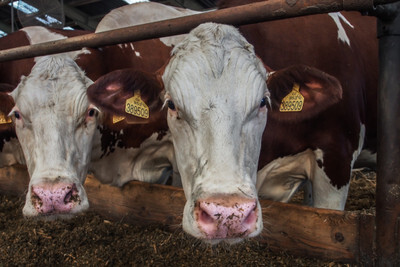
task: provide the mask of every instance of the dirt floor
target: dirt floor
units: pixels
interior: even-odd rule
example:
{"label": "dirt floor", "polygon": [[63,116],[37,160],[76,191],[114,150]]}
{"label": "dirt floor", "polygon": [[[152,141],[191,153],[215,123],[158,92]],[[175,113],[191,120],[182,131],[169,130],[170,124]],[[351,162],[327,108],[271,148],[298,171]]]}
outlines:
{"label": "dirt floor", "polygon": [[[145,228],[106,220],[100,216],[91,212],[81,215],[70,220],[48,222],[27,220],[22,217],[23,198],[4,196],[0,196],[0,266],[52,266],[56,265],[69,266],[189,266],[335,266],[350,266],[346,264],[294,257],[285,252],[275,253],[270,251],[267,245],[258,243],[256,239],[232,246],[222,245],[210,246],[197,241],[180,231],[170,233],[160,225],[150,225]],[[346,210],[363,210],[374,213],[375,197],[375,174],[370,172],[358,171],[353,176],[349,197]]]}

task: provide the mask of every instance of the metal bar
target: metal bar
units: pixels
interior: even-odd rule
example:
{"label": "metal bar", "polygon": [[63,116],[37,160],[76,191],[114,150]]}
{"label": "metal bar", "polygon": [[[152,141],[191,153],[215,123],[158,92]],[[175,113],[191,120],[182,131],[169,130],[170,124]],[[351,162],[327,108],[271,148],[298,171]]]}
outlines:
{"label": "metal bar", "polygon": [[357,0],[353,1],[347,0],[271,0],[269,1],[261,2],[190,16],[183,17],[141,25],[95,34],[91,34],[50,42],[21,47],[0,51],[0,61],[12,60],[71,51],[79,49],[83,47],[97,47],[135,41],[162,37],[186,33],[200,24],[206,22],[213,22],[237,25],[255,23],[263,21],[273,20],[321,13],[334,12],[344,10],[362,10],[371,9],[378,4],[395,2],[398,0]]}
{"label": "metal bar", "polygon": [[400,209],[400,104],[399,106],[400,95],[400,3],[381,6],[377,13],[378,17],[378,27],[380,66],[380,78],[378,96],[378,166],[376,204],[376,238],[377,266],[400,266],[400,239],[399,235]]}

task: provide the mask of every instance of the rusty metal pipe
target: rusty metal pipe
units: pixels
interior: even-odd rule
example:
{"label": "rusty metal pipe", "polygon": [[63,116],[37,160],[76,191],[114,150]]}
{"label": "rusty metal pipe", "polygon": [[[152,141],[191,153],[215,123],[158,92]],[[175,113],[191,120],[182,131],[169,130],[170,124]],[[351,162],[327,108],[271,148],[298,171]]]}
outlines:
{"label": "rusty metal pipe", "polygon": [[77,50],[83,47],[97,47],[135,41],[162,37],[186,33],[200,24],[206,22],[213,22],[236,25],[248,24],[271,20],[322,13],[333,12],[344,10],[362,10],[373,9],[375,5],[398,1],[396,0],[288,0],[284,1],[280,0],[271,0],[216,11],[162,21],[124,28],[96,34],[95,33],[61,40],[21,47],[0,51],[0,61],[12,60]]}

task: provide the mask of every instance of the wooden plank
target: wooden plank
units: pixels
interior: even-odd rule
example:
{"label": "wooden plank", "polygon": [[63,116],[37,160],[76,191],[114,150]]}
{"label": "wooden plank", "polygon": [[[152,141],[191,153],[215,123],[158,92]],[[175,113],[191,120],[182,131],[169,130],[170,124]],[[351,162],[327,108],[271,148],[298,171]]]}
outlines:
{"label": "wooden plank", "polygon": [[85,184],[85,188],[88,195],[91,209],[103,215],[113,219],[122,220],[126,222],[140,224],[157,223],[161,223],[169,225],[181,225],[183,209],[185,201],[185,197],[182,189],[169,186],[160,185],[133,181],[127,184],[122,188],[115,187],[101,183],[89,175]]}
{"label": "wooden plank", "polygon": [[25,194],[27,190],[29,182],[29,176],[27,172],[26,167],[21,165],[13,165],[12,167],[0,168],[0,193],[9,195],[18,196]]}
{"label": "wooden plank", "polygon": [[[268,243],[271,248],[277,250],[284,249],[295,255],[299,255],[329,259],[337,261],[354,262],[358,259],[359,251],[359,240],[358,215],[353,212],[346,212],[313,208],[281,203],[265,201],[261,201],[264,208],[263,213],[264,224],[266,229],[262,236],[264,241]],[[375,220],[371,215],[370,221]]]}
{"label": "wooden plank", "polygon": [[[323,258],[338,261],[355,262],[361,259],[362,262],[370,262],[373,255],[372,251],[374,222],[374,215],[361,215],[356,212],[346,212],[313,208],[264,200],[260,200],[263,210],[264,229],[261,235],[257,240],[268,243],[271,250],[285,250],[294,255]],[[85,185],[90,203],[91,209],[110,219],[138,224],[161,223],[169,226],[173,229],[180,228],[184,204],[186,200],[182,189],[173,187],[132,181],[121,188],[103,184],[89,175]],[[15,195],[25,192],[27,188],[27,174],[22,167],[0,168],[0,193],[8,192]]]}

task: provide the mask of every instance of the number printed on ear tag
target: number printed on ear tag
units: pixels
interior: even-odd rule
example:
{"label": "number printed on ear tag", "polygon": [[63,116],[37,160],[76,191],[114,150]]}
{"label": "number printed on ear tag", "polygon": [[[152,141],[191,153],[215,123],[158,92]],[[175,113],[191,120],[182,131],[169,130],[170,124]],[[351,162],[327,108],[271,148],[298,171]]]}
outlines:
{"label": "number printed on ear tag", "polygon": [[0,124],[7,124],[12,123],[12,119],[9,117],[7,115],[6,117],[4,113],[0,112]]}
{"label": "number printed on ear tag", "polygon": [[141,98],[140,93],[138,90],[134,92],[134,96],[126,100],[125,111],[127,113],[141,118],[148,119],[149,117],[149,108]]}
{"label": "number printed on ear tag", "polygon": [[299,84],[295,83],[294,84],[291,92],[283,98],[280,107],[280,112],[298,112],[302,110],[304,102],[304,98],[299,91],[300,88]]}

